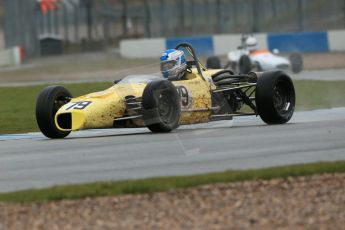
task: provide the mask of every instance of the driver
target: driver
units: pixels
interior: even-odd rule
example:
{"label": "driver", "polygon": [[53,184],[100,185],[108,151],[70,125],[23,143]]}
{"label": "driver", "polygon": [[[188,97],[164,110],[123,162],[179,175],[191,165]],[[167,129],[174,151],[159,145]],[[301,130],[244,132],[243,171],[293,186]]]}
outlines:
{"label": "driver", "polygon": [[161,57],[160,58],[160,68],[164,78],[168,79],[169,80],[180,80],[184,78],[186,73],[187,67],[186,59],[183,51],[174,49],[169,49],[165,51],[164,51]]}
{"label": "driver", "polygon": [[257,39],[253,36],[251,35],[250,37],[249,35],[245,42],[245,44],[247,48],[247,50],[251,53],[255,52],[257,49]]}

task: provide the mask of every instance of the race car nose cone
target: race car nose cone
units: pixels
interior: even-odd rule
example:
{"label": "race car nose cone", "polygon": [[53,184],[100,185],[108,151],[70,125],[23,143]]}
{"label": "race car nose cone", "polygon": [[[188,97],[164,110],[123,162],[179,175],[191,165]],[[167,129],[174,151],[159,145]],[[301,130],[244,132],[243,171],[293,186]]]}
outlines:
{"label": "race car nose cone", "polygon": [[56,119],[56,123],[58,128],[63,131],[74,131],[83,128],[86,119],[85,118],[85,114],[80,112],[74,111],[73,113],[67,112],[69,113],[63,113],[57,114]]}

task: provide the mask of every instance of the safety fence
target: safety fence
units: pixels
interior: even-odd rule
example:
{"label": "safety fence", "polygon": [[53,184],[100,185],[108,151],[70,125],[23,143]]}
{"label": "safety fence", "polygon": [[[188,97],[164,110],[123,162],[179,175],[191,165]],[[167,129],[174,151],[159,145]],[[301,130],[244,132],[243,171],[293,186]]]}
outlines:
{"label": "safety fence", "polygon": [[[28,56],[45,55],[105,49],[109,47],[116,47],[121,39],[132,38],[149,38],[189,36],[200,36],[212,34],[248,33],[324,31],[334,29],[343,29],[345,25],[345,0],[187,0],[52,0],[0,0],[3,4],[5,41],[6,47],[21,46]],[[210,39],[205,36],[204,42],[210,43]]]}

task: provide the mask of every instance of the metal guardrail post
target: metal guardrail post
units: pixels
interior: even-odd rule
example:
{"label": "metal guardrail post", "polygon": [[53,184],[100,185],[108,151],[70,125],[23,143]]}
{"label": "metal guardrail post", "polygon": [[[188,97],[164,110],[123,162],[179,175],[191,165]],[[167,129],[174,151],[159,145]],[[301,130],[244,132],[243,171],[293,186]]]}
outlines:
{"label": "metal guardrail post", "polygon": [[345,0],[344,1],[344,9],[343,7],[344,15],[344,28],[345,26]]}
{"label": "metal guardrail post", "polygon": [[166,29],[165,20],[165,16],[166,4],[166,0],[160,0],[160,10],[159,14],[160,18],[160,36],[162,37],[166,35],[166,34],[165,27]]}
{"label": "metal guardrail post", "polygon": [[64,36],[65,46],[68,43],[69,39],[68,21],[68,10],[64,3],[63,6],[63,24]]}
{"label": "metal guardrail post", "polygon": [[194,0],[190,0],[191,4],[191,20],[192,34],[195,34],[197,30],[196,29],[196,18],[195,18],[196,16],[195,11],[196,11],[195,7],[196,9],[196,2],[195,4]]}
{"label": "metal guardrail post", "polygon": [[71,0],[67,0],[68,3],[73,6],[74,12],[73,16],[75,17],[73,17],[74,23],[74,34],[75,42],[78,43],[80,42],[79,35],[79,17],[80,19],[79,13],[80,15],[79,10],[79,5],[75,2]]}
{"label": "metal guardrail post", "polygon": [[252,0],[252,9],[253,17],[252,28],[252,32],[255,33],[259,31],[258,25],[259,21],[258,21],[259,19],[258,14],[259,10],[258,10],[260,3],[259,5],[259,0]]}
{"label": "metal guardrail post", "polygon": [[92,31],[93,27],[93,19],[92,12],[94,4],[93,0],[85,0],[86,14],[87,30],[88,37],[88,41],[92,41],[93,39],[93,35]]}
{"label": "metal guardrail post", "polygon": [[127,26],[128,16],[128,4],[126,0],[121,0],[122,8],[122,26],[123,36],[126,37],[128,36],[128,30]]}
{"label": "metal guardrail post", "polygon": [[148,0],[144,0],[145,14],[145,33],[146,37],[152,37],[151,24],[151,12],[149,2]]}
{"label": "metal guardrail post", "polygon": [[14,20],[10,20],[11,15],[15,15],[14,13],[15,5],[15,1],[13,0],[4,0],[4,23],[5,47],[8,48],[12,46],[13,46],[14,40],[12,39],[14,35],[15,32],[14,31],[15,27],[13,21]]}
{"label": "metal guardrail post", "polygon": [[186,30],[185,32],[185,8],[184,1],[182,0],[179,1],[180,15],[180,29],[181,27],[180,32],[181,34],[185,34]]}
{"label": "metal guardrail post", "polygon": [[217,33],[221,33],[223,32],[222,27],[223,29],[222,23],[223,25],[222,20],[222,16],[221,5],[221,3],[222,5],[221,0],[216,0],[216,13],[217,23],[216,21],[217,25]]}
{"label": "metal guardrail post", "polygon": [[304,32],[304,1],[302,0],[298,0],[298,30],[302,32],[303,30]]}

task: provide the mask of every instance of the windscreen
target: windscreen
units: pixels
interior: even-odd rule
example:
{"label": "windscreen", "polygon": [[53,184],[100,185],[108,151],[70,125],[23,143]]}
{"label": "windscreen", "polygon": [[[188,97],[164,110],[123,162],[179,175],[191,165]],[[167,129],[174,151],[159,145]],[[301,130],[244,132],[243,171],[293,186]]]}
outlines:
{"label": "windscreen", "polygon": [[156,75],[131,75],[124,77],[120,82],[119,80],[118,84],[132,84],[143,83],[147,83],[154,80],[162,79],[164,78],[160,75],[158,74]]}

